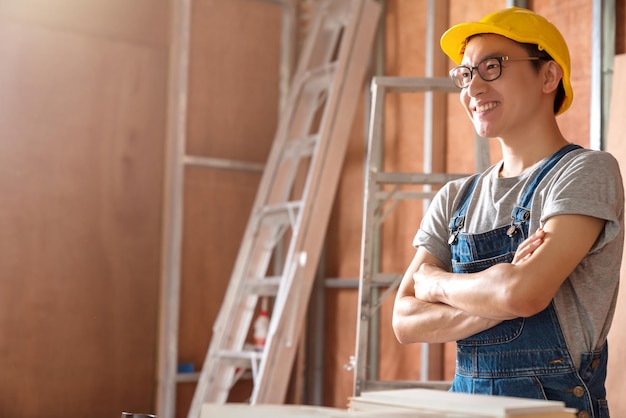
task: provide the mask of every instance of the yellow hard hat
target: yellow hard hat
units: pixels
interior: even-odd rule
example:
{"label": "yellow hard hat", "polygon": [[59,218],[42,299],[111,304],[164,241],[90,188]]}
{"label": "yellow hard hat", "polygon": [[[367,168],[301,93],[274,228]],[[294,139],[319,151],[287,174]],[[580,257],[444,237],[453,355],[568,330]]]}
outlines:
{"label": "yellow hard hat", "polygon": [[510,7],[488,15],[478,22],[468,22],[455,25],[446,31],[441,37],[440,44],[444,53],[458,65],[462,60],[467,39],[474,35],[486,33],[498,34],[518,42],[538,45],[538,50],[545,50],[563,70],[563,85],[565,92],[565,98],[556,114],[561,114],[570,107],[573,99],[573,91],[571,86],[570,77],[571,68],[569,51],[566,43],[561,33],[550,21],[530,10],[517,7]]}

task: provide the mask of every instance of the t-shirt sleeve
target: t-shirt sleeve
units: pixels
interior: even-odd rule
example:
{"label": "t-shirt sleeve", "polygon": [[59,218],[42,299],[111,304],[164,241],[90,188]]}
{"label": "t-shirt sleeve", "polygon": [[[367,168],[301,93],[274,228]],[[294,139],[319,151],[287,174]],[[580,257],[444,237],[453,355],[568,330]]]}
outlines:
{"label": "t-shirt sleeve", "polygon": [[592,251],[598,250],[617,236],[620,231],[620,220],[623,215],[624,194],[621,174],[618,163],[612,155],[606,152],[594,151],[582,153],[570,162],[549,189],[546,204],[542,211],[541,224],[551,217],[566,214],[574,214],[590,216],[606,220],[606,224],[603,232],[592,249]]}
{"label": "t-shirt sleeve", "polygon": [[449,229],[448,228],[448,220],[453,209],[453,201],[464,181],[456,180],[445,185],[434,197],[428,207],[421,222],[420,227],[415,236],[413,242],[414,248],[422,247],[437,258],[451,269],[451,254],[448,242]]}

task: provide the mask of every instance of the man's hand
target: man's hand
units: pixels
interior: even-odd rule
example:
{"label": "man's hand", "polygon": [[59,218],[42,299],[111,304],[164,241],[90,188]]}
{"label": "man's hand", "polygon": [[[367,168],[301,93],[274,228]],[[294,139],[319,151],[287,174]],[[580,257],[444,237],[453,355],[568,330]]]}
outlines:
{"label": "man's hand", "polygon": [[[425,302],[433,303],[444,302],[444,290],[439,280],[446,274],[445,270],[432,264],[423,263],[413,275],[415,297]],[[529,259],[537,248],[542,244],[546,233],[540,228],[520,244],[516,252],[513,260],[511,264],[518,265]]]}
{"label": "man's hand", "polygon": [[419,342],[439,343],[458,340],[492,327],[501,321],[471,315],[458,309],[442,303],[426,303],[415,296],[415,282],[412,275],[423,265],[428,265],[424,268],[436,271],[445,272],[445,265],[422,247],[419,247],[411,263],[407,269],[399,286],[394,305],[392,324],[397,340],[404,344]]}
{"label": "man's hand", "polygon": [[539,228],[538,230],[521,243],[516,251],[512,264],[518,265],[526,261],[543,242],[543,240],[546,234],[543,229]]}

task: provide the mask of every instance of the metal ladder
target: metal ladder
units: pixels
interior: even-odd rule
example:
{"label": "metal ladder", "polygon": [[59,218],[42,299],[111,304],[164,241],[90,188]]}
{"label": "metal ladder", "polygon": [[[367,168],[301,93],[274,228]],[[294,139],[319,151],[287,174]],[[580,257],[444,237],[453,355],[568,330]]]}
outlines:
{"label": "metal ladder", "polygon": [[[221,309],[213,329],[213,334],[189,412],[189,418],[198,418],[203,402],[224,403],[243,370],[252,370],[253,386],[250,403],[283,403],[292,366],[302,328],[345,151],[380,12],[378,4],[374,0],[324,1],[320,2],[301,55],[253,207]],[[265,345],[261,351],[256,351],[246,343],[261,298],[269,298],[271,314]],[[287,250],[284,258],[275,251],[284,245]],[[271,267],[281,273],[277,275],[268,274]]]}
{"label": "metal ladder", "polygon": [[[389,296],[394,294],[402,279],[403,273],[383,273],[378,266],[378,246],[382,225],[386,217],[392,212],[399,201],[406,199],[429,199],[435,194],[429,190],[432,185],[440,185],[461,175],[438,173],[411,173],[385,172],[382,162],[383,144],[383,130],[385,99],[386,93],[397,93],[454,92],[457,88],[446,78],[427,78],[385,77],[379,76],[372,80],[371,91],[372,101],[366,167],[362,238],[361,243],[361,271],[359,277],[359,288],[357,322],[357,338],[354,357],[352,363],[354,374],[354,397],[366,391],[416,386],[415,382],[383,381],[378,380],[377,351],[376,341],[377,313],[383,301]],[[422,190],[406,190],[405,185],[420,185]],[[437,387],[442,386],[429,381],[428,387]]]}
{"label": "metal ladder", "polygon": [[[449,93],[459,93],[457,89],[448,78],[438,77],[413,78],[409,77],[391,77],[377,76],[372,80],[371,91],[372,101],[368,139],[368,151],[366,166],[362,243],[361,248],[361,270],[359,280],[357,327],[357,338],[354,358],[350,361],[355,375],[353,395],[358,396],[365,391],[414,387],[420,387],[436,389],[448,389],[449,383],[444,381],[428,380],[428,376],[422,373],[422,379],[414,381],[384,381],[378,380],[377,360],[376,345],[373,327],[377,326],[377,311],[387,296],[395,294],[404,273],[386,273],[379,271],[377,260],[378,243],[380,239],[380,229],[385,219],[392,212],[399,201],[406,199],[423,199],[425,204],[435,195],[430,186],[440,186],[451,180],[465,176],[468,174],[385,172],[381,157],[384,149],[383,135],[385,94],[390,93],[417,93],[430,94],[434,92]],[[475,136],[475,158],[477,171],[483,171],[490,163],[487,139]],[[430,344],[422,344],[422,370],[428,366]],[[412,189],[405,189],[408,184]]]}

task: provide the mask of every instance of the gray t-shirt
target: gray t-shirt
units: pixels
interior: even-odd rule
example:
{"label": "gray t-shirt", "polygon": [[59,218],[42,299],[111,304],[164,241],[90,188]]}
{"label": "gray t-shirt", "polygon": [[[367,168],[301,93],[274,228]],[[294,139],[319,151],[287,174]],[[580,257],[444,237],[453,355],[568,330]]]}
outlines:
{"label": "gray t-shirt", "polygon": [[[575,150],[565,155],[538,185],[532,200],[529,233],[535,232],[550,217],[565,214],[576,214],[592,216],[606,220],[605,226],[597,241],[558,291],[554,298],[557,314],[569,349],[576,365],[580,365],[581,353],[596,350],[604,344],[613,318],[617,297],[624,236],[624,191],[618,163],[612,155],[606,152],[586,150]],[[482,233],[511,223],[511,213],[527,181],[545,160],[539,162],[519,176],[511,178],[498,178],[502,162],[496,164],[481,174],[467,211],[463,232]],[[469,183],[466,178],[450,182],[440,190],[429,206],[413,242],[414,246],[423,247],[451,268],[448,223],[460,201],[462,192]]]}

